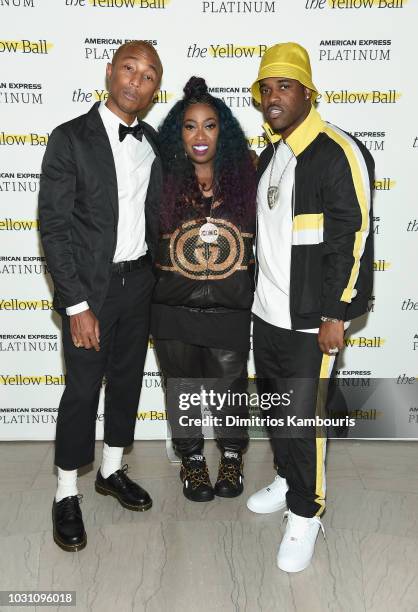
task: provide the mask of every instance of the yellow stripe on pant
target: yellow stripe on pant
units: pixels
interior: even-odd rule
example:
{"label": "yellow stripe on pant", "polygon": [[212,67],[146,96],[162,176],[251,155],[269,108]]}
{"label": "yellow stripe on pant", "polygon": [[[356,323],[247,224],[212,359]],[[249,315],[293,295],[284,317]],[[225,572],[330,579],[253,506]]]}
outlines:
{"label": "yellow stripe on pant", "polygon": [[[318,430],[316,433],[316,467],[315,502],[320,506],[315,516],[319,516],[324,512],[325,506],[326,483],[325,468],[326,446],[326,437],[318,437]],[[335,357],[324,354],[322,359],[319,379],[315,414],[320,417],[324,416],[328,388],[328,384],[321,382],[324,379],[329,381],[335,360]]]}

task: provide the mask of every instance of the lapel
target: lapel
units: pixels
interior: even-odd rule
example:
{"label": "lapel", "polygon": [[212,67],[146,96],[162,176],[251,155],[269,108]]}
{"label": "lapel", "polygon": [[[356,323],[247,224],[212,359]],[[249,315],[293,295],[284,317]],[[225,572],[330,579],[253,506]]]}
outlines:
{"label": "lapel", "polygon": [[144,132],[146,138],[153,150],[157,158],[160,159],[160,153],[158,143],[158,134],[150,125],[143,121],[138,121]]}
{"label": "lapel", "polygon": [[[155,155],[156,156],[152,167],[145,203],[145,213],[147,218],[149,214],[153,214],[155,207],[158,207],[159,203],[160,189],[156,186],[161,184],[162,178],[162,170],[158,139],[158,133],[150,125],[143,121],[139,121],[143,129],[145,137],[152,148]],[[155,196],[157,192],[158,197]]]}
{"label": "lapel", "polygon": [[109,139],[98,110],[99,102],[97,102],[90,110],[87,114],[88,139],[92,150],[92,163],[96,166],[96,170],[102,184],[106,191],[115,216],[115,222],[118,223],[118,191],[116,171],[113,155]]}

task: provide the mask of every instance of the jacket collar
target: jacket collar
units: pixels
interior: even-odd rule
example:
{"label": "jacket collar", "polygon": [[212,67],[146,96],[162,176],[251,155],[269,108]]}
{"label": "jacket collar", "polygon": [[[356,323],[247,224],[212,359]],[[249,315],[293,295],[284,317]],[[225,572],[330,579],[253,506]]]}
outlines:
{"label": "jacket collar", "polygon": [[[307,118],[290,134],[286,141],[296,157],[303,152],[313,141],[319,133],[323,132],[325,128],[325,123],[322,119],[317,110],[312,106]],[[282,139],[281,135],[274,132],[267,122],[262,125],[270,141],[273,145]]]}

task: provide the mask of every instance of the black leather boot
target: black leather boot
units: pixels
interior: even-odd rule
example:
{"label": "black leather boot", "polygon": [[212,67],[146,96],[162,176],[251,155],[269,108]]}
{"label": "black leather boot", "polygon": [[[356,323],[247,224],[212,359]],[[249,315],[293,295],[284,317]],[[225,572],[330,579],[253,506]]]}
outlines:
{"label": "black leather boot", "polygon": [[209,474],[205,458],[203,455],[194,454],[188,457],[183,457],[180,473],[180,477],[183,483],[183,492],[186,498],[192,501],[200,502],[211,501],[214,497],[214,491],[210,481]]}
{"label": "black leather boot", "polygon": [[214,491],[217,496],[231,498],[238,496],[243,492],[243,465],[241,452],[237,451],[224,451],[220,461],[217,481],[214,488]]}
{"label": "black leather boot", "polygon": [[79,504],[79,500],[83,498],[80,494],[75,496],[67,496],[57,503],[54,498],[52,510],[53,532],[53,537],[56,544],[61,548],[66,551],[74,552],[82,549],[86,546],[87,538],[83,522],[81,510]]}

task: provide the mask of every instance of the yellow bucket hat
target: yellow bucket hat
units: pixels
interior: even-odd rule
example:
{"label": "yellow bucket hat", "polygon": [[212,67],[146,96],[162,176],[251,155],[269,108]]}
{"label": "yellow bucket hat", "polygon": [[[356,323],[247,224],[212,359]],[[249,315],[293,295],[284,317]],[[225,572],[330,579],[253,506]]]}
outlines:
{"label": "yellow bucket hat", "polygon": [[261,98],[258,84],[260,80],[271,77],[285,77],[297,80],[303,85],[312,91],[312,103],[316,99],[318,92],[312,81],[312,75],[310,61],[308,53],[303,47],[296,43],[290,42],[277,44],[267,49],[262,58],[257,79],[251,87],[252,97],[260,104]]}

